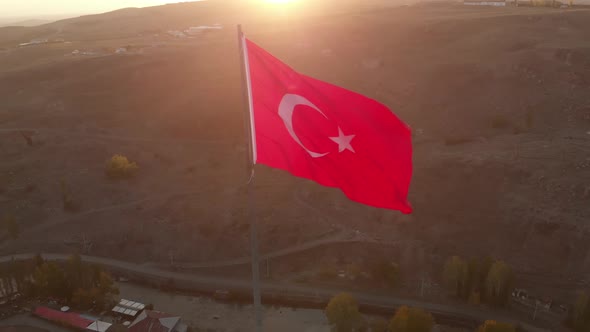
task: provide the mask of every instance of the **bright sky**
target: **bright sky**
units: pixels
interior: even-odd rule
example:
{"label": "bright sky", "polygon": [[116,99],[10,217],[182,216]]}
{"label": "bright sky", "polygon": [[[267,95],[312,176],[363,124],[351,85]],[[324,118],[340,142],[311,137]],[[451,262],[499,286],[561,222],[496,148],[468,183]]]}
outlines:
{"label": "bright sky", "polygon": [[[26,17],[71,14],[75,15],[80,14],[99,13],[127,7],[144,7],[176,2],[182,2],[176,0],[0,0],[0,16],[7,17]],[[185,0],[183,2],[187,2],[191,0]]]}

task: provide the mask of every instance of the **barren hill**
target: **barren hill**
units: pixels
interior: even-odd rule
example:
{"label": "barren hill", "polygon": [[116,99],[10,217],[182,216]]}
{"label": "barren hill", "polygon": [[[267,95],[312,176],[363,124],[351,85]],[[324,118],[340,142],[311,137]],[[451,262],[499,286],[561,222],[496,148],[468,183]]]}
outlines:
{"label": "barren hill", "polygon": [[[127,10],[82,17],[31,28],[0,28],[0,209],[16,217],[22,230],[19,240],[4,239],[1,252],[66,251],[85,246],[91,253],[143,262],[165,262],[172,253],[178,262],[211,262],[248,256],[248,228],[245,189],[247,179],[242,104],[235,24],[241,22],[250,38],[299,71],[367,95],[387,104],[414,129],[415,171],[410,195],[416,212],[409,217],[348,202],[342,193],[260,166],[255,179],[255,211],[259,219],[262,253],[302,247],[309,241],[359,239],[356,244],[317,247],[315,254],[276,262],[277,275],[312,270],[324,264],[348,264],[382,256],[400,261],[410,277],[424,269],[434,275],[447,255],[492,255],[512,263],[523,276],[535,271],[539,288],[548,289],[556,279],[572,278],[567,287],[576,288],[590,268],[589,221],[590,210],[590,12],[584,9],[500,8],[469,8],[454,4],[420,4],[394,7],[385,1],[345,2],[335,9],[329,1],[304,2],[290,13],[277,8],[253,8],[253,3],[224,0]],[[139,175],[130,181],[113,182],[104,175],[105,160],[120,152],[139,164]],[[222,30],[207,30],[194,36],[174,37],[168,32],[220,23]],[[64,211],[59,180],[65,182],[80,209]],[[41,38],[43,42],[20,48],[17,44]],[[32,147],[21,135],[32,136]]]}

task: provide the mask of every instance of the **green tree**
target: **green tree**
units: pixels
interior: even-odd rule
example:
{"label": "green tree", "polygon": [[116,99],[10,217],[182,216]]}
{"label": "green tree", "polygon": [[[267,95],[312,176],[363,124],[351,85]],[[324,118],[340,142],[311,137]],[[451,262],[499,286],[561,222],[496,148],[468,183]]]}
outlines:
{"label": "green tree", "polygon": [[330,324],[334,332],[354,332],[359,330],[362,324],[362,317],[359,311],[359,307],[357,302],[349,293],[340,293],[332,298],[325,309],[325,313]]}
{"label": "green tree", "polygon": [[454,291],[456,295],[462,298],[468,296],[469,292],[468,291],[467,284],[469,277],[469,271],[468,264],[464,260],[457,256],[453,256],[447,260],[444,266],[443,277],[445,282],[450,289]]}
{"label": "green tree", "polygon": [[501,261],[494,262],[489,271],[486,281],[486,298],[488,303],[495,305],[504,305],[508,303],[511,288],[512,286],[513,275],[512,270],[505,262]]}
{"label": "green tree", "polygon": [[485,323],[480,326],[477,330],[477,332],[516,332],[516,328],[512,325],[511,324],[498,322],[491,320],[486,320]]}
{"label": "green tree", "polygon": [[422,309],[403,306],[396,311],[394,317],[390,320],[389,328],[391,332],[430,332],[432,329],[434,324],[434,320],[431,314],[422,310]]}
{"label": "green tree", "polygon": [[66,297],[67,293],[67,286],[64,274],[60,267],[54,263],[50,262],[46,262],[35,270],[33,277],[35,289],[38,295],[45,297],[53,297],[62,299]]}

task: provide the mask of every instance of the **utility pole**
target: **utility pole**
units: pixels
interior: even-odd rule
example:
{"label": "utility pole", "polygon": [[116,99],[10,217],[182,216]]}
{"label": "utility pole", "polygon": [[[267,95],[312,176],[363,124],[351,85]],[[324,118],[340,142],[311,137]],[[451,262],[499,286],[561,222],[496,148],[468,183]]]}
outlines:
{"label": "utility pole", "polygon": [[533,316],[533,322],[536,318],[536,316],[539,302],[540,301],[536,300],[535,305]]}

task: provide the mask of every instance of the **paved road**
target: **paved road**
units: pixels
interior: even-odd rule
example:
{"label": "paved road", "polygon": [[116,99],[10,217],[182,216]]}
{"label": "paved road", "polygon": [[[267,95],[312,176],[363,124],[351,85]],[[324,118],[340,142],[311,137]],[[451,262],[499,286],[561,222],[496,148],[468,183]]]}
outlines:
{"label": "paved road", "polygon": [[[128,272],[141,275],[145,277],[151,277],[174,280],[175,283],[191,285],[198,288],[211,290],[222,289],[233,291],[249,292],[252,284],[248,280],[197,275],[160,270],[150,267],[108,258],[89,256],[81,256],[83,261],[90,263],[98,264],[110,269],[122,272]],[[467,306],[446,305],[365,293],[352,292],[361,305],[367,305],[376,307],[389,308],[393,311],[397,306],[406,305],[420,307],[431,312],[441,314],[458,317],[463,317],[480,321],[492,319],[513,323],[517,322],[498,313],[490,312]],[[333,289],[323,289],[278,282],[262,282],[261,289],[263,295],[283,295],[304,296],[326,301],[341,290]],[[34,254],[29,253],[0,257],[0,263],[8,262],[13,259],[20,260],[33,258]],[[43,257],[48,260],[59,261],[64,261],[68,259],[69,255],[60,254],[42,253]],[[536,332],[551,331],[534,327],[521,323],[528,331]]]}

